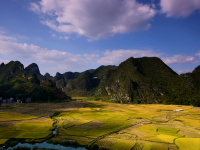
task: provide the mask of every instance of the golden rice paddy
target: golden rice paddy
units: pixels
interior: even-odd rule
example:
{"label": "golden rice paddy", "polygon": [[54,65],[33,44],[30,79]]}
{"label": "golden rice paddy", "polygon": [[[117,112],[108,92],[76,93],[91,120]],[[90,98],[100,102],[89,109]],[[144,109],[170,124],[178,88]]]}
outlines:
{"label": "golden rice paddy", "polygon": [[[99,146],[114,150],[116,149],[148,150],[176,150],[180,149],[182,150],[200,148],[200,132],[199,134],[200,126],[200,110],[191,108],[192,106],[167,105],[157,104],[136,104],[138,105],[130,104],[121,104],[87,100],[79,97],[79,101],[57,103],[55,104],[20,104],[13,107],[2,109],[0,113],[0,145],[5,143],[10,138],[37,139],[45,138],[52,134],[52,125],[54,121],[52,119],[56,120],[58,129],[57,136],[52,139],[56,141],[60,141],[65,139],[76,140],[80,145],[95,144]],[[183,111],[177,112],[172,110],[183,108]],[[56,112],[60,112],[51,119],[50,117]]]}

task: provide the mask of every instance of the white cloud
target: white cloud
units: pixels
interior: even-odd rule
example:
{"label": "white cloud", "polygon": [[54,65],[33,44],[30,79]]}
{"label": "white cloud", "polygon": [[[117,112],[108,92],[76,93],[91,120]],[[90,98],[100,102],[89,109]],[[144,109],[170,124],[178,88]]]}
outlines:
{"label": "white cloud", "polygon": [[154,3],[153,3],[151,3],[152,8],[154,8],[155,10],[156,6]]}
{"label": "white cloud", "polygon": [[30,5],[29,9],[36,13],[39,13],[40,11],[40,6],[38,4],[34,3],[30,3]]}
{"label": "white cloud", "polygon": [[6,32],[1,30],[0,29],[0,34],[4,34]]}
{"label": "white cloud", "polygon": [[94,40],[92,39],[87,39],[88,42],[92,42]]}
{"label": "white cloud", "polygon": [[57,32],[73,33],[77,33],[80,35],[84,35],[88,37],[93,39],[97,39],[106,38],[114,35],[118,33],[125,33],[130,32],[136,30],[145,30],[149,29],[151,25],[147,22],[154,17],[157,12],[149,6],[151,5],[146,5],[139,3],[135,0],[100,0],[98,1],[90,0],[42,0],[37,3],[31,3],[30,10],[41,14],[49,16],[48,19],[45,19],[41,22]]}
{"label": "white cloud", "polygon": [[147,56],[148,57],[159,57],[165,54],[161,53],[155,53],[154,51],[150,50],[136,50],[138,49],[131,50],[127,50],[121,49],[119,50],[115,50],[111,51],[107,50],[104,52],[104,56],[103,57],[98,59],[97,62],[98,63],[104,65],[109,65],[114,64],[112,65],[117,65],[122,62],[129,58],[129,57],[133,57],[135,58]]}
{"label": "white cloud", "polygon": [[50,35],[53,37],[56,37],[56,35],[54,34]]}
{"label": "white cloud", "polygon": [[2,59],[0,59],[0,65],[2,63],[6,64],[10,62],[10,60]]}
{"label": "white cloud", "polygon": [[199,56],[200,59],[200,49],[195,55],[195,56]]}
{"label": "white cloud", "polygon": [[5,40],[16,41],[17,39],[13,37],[9,36],[0,35],[0,40]]}
{"label": "white cloud", "polygon": [[59,39],[62,39],[64,37],[60,36],[59,35]]}
{"label": "white cloud", "polygon": [[95,63],[94,59],[99,56],[95,54],[86,54],[82,55],[78,54],[74,54],[57,50],[49,50],[45,48],[42,48],[36,45],[31,44],[29,45],[25,43],[19,43],[11,41],[9,41],[10,37],[6,37],[5,35],[3,39],[7,39],[6,40],[1,40],[0,38],[0,54],[1,54],[8,57],[15,58],[22,60],[33,60],[37,63],[47,64],[48,65],[53,65],[50,67],[45,67],[49,72],[56,71],[56,72],[71,71],[75,71],[79,70],[85,66],[86,66],[91,63]]}
{"label": "white cloud", "polygon": [[68,36],[64,36],[64,39],[68,40],[70,38]]}
{"label": "white cloud", "polygon": [[193,68],[183,68],[181,69],[175,69],[175,71],[179,74],[191,72],[195,69]]}
{"label": "white cloud", "polygon": [[[107,65],[118,65],[122,62],[131,57],[137,58],[146,56],[147,57],[158,57],[162,59],[167,65],[174,64],[186,64],[197,63],[193,56],[175,55],[171,57],[165,57],[166,54],[162,53],[158,53],[152,50],[139,50],[135,49],[131,50],[126,50],[122,49],[116,50],[105,50],[102,57],[97,53],[101,53],[97,50],[92,54],[74,54],[62,51],[56,50],[51,50],[44,48],[42,48],[36,45],[23,43],[18,43],[9,39],[14,37],[7,36],[3,36],[3,38],[0,38],[0,54],[11,58],[20,60],[21,62],[25,62],[29,60],[34,60],[37,64],[41,64],[41,68],[44,68],[41,72],[45,71],[46,72],[59,72],[63,73],[67,71],[79,71],[83,68],[92,69],[88,66],[94,65],[92,66]],[[8,63],[10,60],[4,60],[0,59],[0,62]],[[177,72],[182,73],[184,72],[184,67],[183,69],[178,69]],[[200,51],[194,55],[200,56]],[[49,65],[44,67],[43,65]]]}
{"label": "white cloud", "polygon": [[166,13],[167,15],[167,17],[187,17],[191,14],[196,10],[200,9],[200,0],[162,0],[160,1],[161,11],[162,13]]}
{"label": "white cloud", "polygon": [[197,63],[199,62],[195,60],[193,56],[186,56],[182,55],[178,54],[180,55],[175,55],[171,57],[163,57],[161,58],[167,65],[172,64],[178,64],[193,63]]}
{"label": "white cloud", "polygon": [[28,37],[16,34],[17,37],[23,39],[30,39]]}

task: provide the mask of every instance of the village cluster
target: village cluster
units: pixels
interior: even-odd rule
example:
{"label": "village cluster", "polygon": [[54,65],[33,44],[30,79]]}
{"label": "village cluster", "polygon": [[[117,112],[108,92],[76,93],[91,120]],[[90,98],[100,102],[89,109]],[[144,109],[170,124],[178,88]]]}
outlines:
{"label": "village cluster", "polygon": [[[0,103],[14,103],[14,98],[6,99],[2,99],[4,98],[0,97]],[[27,98],[25,102],[28,103],[32,102],[31,101],[31,98]],[[17,103],[22,103],[22,100],[16,100]]]}

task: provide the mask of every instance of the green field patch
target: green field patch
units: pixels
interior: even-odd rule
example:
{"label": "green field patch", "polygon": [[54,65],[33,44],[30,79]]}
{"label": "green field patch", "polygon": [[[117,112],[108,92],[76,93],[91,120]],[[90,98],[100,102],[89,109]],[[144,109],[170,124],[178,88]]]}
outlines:
{"label": "green field patch", "polygon": [[91,122],[85,122],[85,123],[81,125],[77,125],[76,123],[76,125],[69,128],[70,129],[80,129],[89,130],[93,130],[105,124],[105,122],[93,121],[89,121]]}
{"label": "green field patch", "polygon": [[156,119],[154,118],[152,119],[148,119],[151,121],[160,123],[165,122],[167,121],[165,121],[160,119]]}
{"label": "green field patch", "polygon": [[40,132],[38,131],[45,132],[53,129],[52,124],[54,122],[50,121],[23,121],[25,122],[21,122],[15,125],[16,126],[16,130],[26,131],[30,131],[35,132],[33,131]]}
{"label": "green field patch", "polygon": [[183,113],[195,115],[200,115],[200,109],[188,109],[190,110],[186,110],[180,113]]}
{"label": "green field patch", "polygon": [[119,140],[109,148],[112,150],[130,150],[134,147],[135,143],[135,142],[128,141],[124,140]]}
{"label": "green field patch", "polygon": [[154,135],[147,135],[149,136],[145,136],[141,138],[137,138],[135,139],[148,141],[154,142],[165,143],[169,143],[165,141],[158,137]]}
{"label": "green field patch", "polygon": [[125,121],[130,118],[128,117],[133,115],[136,113],[128,112],[130,111],[126,112],[120,113],[116,111],[98,110],[100,111],[94,110],[89,109],[91,108],[82,108],[78,110],[74,110],[69,112],[64,112],[60,113],[58,117],[56,118],[69,118],[78,119],[91,120],[95,120],[108,122],[111,121],[111,122],[116,121]]}
{"label": "green field patch", "polygon": [[75,140],[81,145],[85,145],[93,140],[95,140],[90,138],[79,136],[72,136],[68,135],[65,133],[65,129],[61,128],[60,127],[57,131],[58,135],[51,140],[56,141],[61,141],[65,139],[70,140]]}
{"label": "green field patch", "polygon": [[195,119],[200,121],[200,114],[196,114],[192,115],[187,115],[186,118]]}
{"label": "green field patch", "polygon": [[169,134],[176,134],[179,132],[177,131],[181,131],[179,129],[166,127],[160,127],[157,129],[157,133],[158,132]]}
{"label": "green field patch", "polygon": [[157,134],[157,127],[147,125],[143,125],[138,128],[136,129],[138,130],[145,133],[149,134],[153,134],[153,135]]}
{"label": "green field patch", "polygon": [[66,128],[64,129],[72,127],[73,126],[80,126],[87,123],[91,121],[92,120],[65,120],[63,123],[63,128]]}
{"label": "green field patch", "polygon": [[102,139],[98,140],[95,144],[99,146],[100,147],[104,147],[109,149],[116,141],[115,139],[103,138],[105,139]]}
{"label": "green field patch", "polygon": [[200,138],[179,138],[175,140],[175,144],[177,145],[180,150],[199,150],[200,148]]}
{"label": "green field patch", "polygon": [[80,145],[85,145],[92,141],[93,139],[88,138],[84,137],[73,136],[73,137],[67,139],[72,139],[77,141]]}
{"label": "green field patch", "polygon": [[174,143],[174,139],[179,137],[177,136],[173,136],[164,134],[160,134],[155,137],[157,137],[162,140],[169,143]]}
{"label": "green field patch", "polygon": [[119,130],[119,129],[129,125],[131,124],[125,123],[119,123],[113,122],[109,122],[93,130],[87,130],[79,128],[73,129],[67,130],[69,129],[62,129],[69,135],[84,136],[90,138],[96,138],[103,135],[107,134],[111,132]]}
{"label": "green field patch", "polygon": [[144,143],[146,144],[144,145],[143,150],[168,150],[168,147],[164,146],[157,145],[148,143]]}
{"label": "green field patch", "polygon": [[6,112],[0,112],[0,123],[1,121],[5,121],[20,120],[27,120],[31,119],[38,118],[38,116],[35,116],[23,114],[16,113]]}
{"label": "green field patch", "polygon": [[0,139],[0,145],[5,143],[8,139]]}
{"label": "green field patch", "polygon": [[17,128],[15,126],[12,126],[8,127],[0,127],[0,133],[3,131],[8,131],[15,130]]}
{"label": "green field patch", "polygon": [[101,136],[105,134],[107,134],[111,132],[117,131],[122,128],[131,124],[127,123],[123,123],[113,122],[109,122],[105,124],[100,127],[93,130],[90,130],[86,135],[87,137],[94,138]]}
{"label": "green field patch", "polygon": [[200,120],[196,119],[186,118],[188,117],[182,116],[181,117],[177,117],[176,120],[178,120],[182,121],[185,125],[190,126],[191,126],[195,127],[200,128]]}
{"label": "green field patch", "polygon": [[31,138],[35,139],[40,138],[44,138],[53,133],[51,132],[53,131],[48,131],[46,132],[24,132],[17,136],[16,138]]}
{"label": "green field patch", "polygon": [[131,134],[126,132],[121,133],[123,132],[119,133],[115,133],[108,136],[109,138],[113,138],[118,139],[127,140],[136,138],[136,135]]}
{"label": "green field patch", "polygon": [[23,132],[21,131],[17,131],[13,130],[15,131],[4,131],[0,132],[0,139],[5,139],[14,138]]}

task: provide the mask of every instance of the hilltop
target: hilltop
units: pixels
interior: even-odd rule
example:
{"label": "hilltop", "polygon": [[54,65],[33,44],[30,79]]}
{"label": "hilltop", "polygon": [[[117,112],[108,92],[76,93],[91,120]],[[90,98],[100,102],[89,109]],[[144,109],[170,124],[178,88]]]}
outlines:
{"label": "hilltop", "polygon": [[[0,93],[3,94],[16,95],[15,93],[19,90],[24,91],[18,95],[30,95],[30,93],[35,93],[35,95],[41,95],[47,91],[48,95],[57,93],[58,95],[83,96],[94,96],[102,98],[104,97],[111,102],[122,103],[155,103],[178,104],[183,104],[187,105],[192,104],[196,106],[200,106],[200,78],[199,80],[200,72],[200,66],[196,67],[193,72],[179,75],[168,66],[160,59],[156,57],[149,57],[135,58],[131,57],[117,66],[110,65],[106,66],[101,66],[96,69],[92,69],[81,72],[66,72],[62,74],[58,72],[54,77],[47,73],[44,76],[40,74],[40,69],[34,62],[24,69],[23,64],[17,61],[15,62],[12,61],[6,65],[2,63],[0,66]],[[42,96],[35,96],[36,99]],[[29,88],[24,88],[26,86]]]}
{"label": "hilltop", "polygon": [[109,70],[105,73],[103,78],[99,85],[97,90],[95,94],[99,96],[110,96],[110,101],[114,102],[125,103],[157,103],[180,104],[187,104],[185,105],[192,104],[199,105],[200,91],[199,93],[200,85],[200,79],[199,81],[200,72],[199,65],[192,73],[188,73],[179,75],[175,72],[169,67],[160,59],[156,57],[151,57],[135,58],[131,57],[123,62],[117,67],[115,69]]}
{"label": "hilltop", "polygon": [[[7,64],[2,64],[0,68],[0,96],[4,98],[4,99],[12,97],[16,99],[20,99],[24,101],[25,101],[25,99],[30,97],[34,101],[47,100],[50,95],[51,100],[56,99],[61,99],[63,98],[70,99],[70,97],[66,95],[66,94],[56,87],[56,83],[52,80],[43,78],[44,79],[39,80],[37,76],[38,75],[42,76],[38,70],[40,70],[35,67],[36,66],[35,64],[31,65],[24,69],[24,65],[21,62],[17,61],[11,61]],[[32,67],[36,68],[37,69],[32,69]]]}

